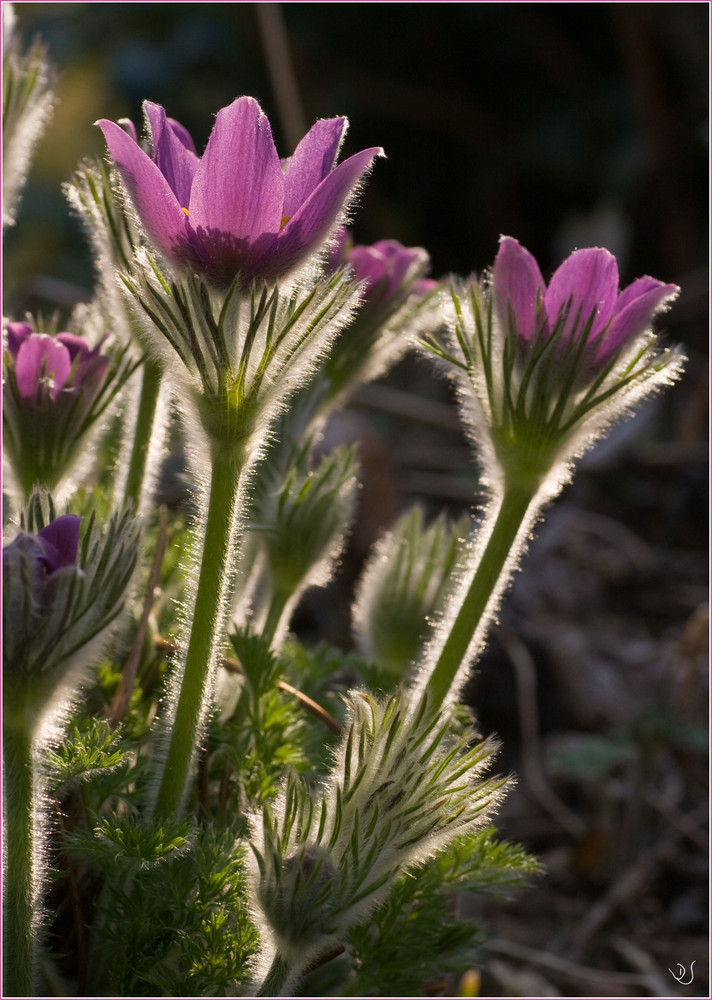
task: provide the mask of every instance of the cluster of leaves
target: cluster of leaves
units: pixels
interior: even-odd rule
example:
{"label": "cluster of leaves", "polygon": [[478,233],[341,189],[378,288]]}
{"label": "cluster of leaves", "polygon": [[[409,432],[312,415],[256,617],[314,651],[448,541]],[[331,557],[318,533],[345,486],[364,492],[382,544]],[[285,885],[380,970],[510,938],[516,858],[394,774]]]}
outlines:
{"label": "cluster of leaves", "polygon": [[355,995],[418,995],[426,985],[448,974],[461,975],[479,963],[485,938],[484,930],[475,919],[456,915],[452,904],[456,893],[495,894],[523,887],[538,871],[537,863],[518,846],[496,841],[493,827],[466,833],[434,858],[399,879],[387,899],[372,913],[369,920],[349,932],[349,945],[353,955],[354,983],[349,991]]}
{"label": "cluster of leaves", "polygon": [[188,823],[172,828],[145,827],[131,817],[111,817],[93,830],[76,830],[68,840],[67,850],[100,873],[102,880],[95,906],[94,921],[101,930],[92,964],[100,974],[103,988],[122,996],[153,995],[193,996],[236,991],[248,977],[258,938],[247,911],[243,862],[244,852],[229,830],[219,831],[211,826],[192,831]]}
{"label": "cluster of leaves", "polygon": [[[119,666],[106,660],[83,709],[61,742],[46,751],[47,790],[58,800],[63,817],[59,868],[64,870],[53,891],[65,904],[55,907],[61,916],[69,896],[75,899],[73,927],[67,928],[59,916],[50,931],[54,951],[77,954],[64,971],[67,978],[120,995],[224,995],[249,993],[260,936],[251,916],[245,870],[247,828],[244,817],[277,797],[287,774],[295,772],[316,783],[327,775],[344,712],[342,692],[370,671],[359,659],[323,645],[309,650],[292,637],[277,657],[261,637],[245,629],[231,633],[235,659],[228,661],[224,676],[239,683],[238,703],[210,721],[193,796],[200,824],[153,825],[144,809],[151,796],[148,732],[158,688],[146,682],[146,672],[162,654],[146,650],[124,726],[115,731],[90,708],[109,701],[119,676]],[[313,995],[348,993],[418,995],[429,981],[448,972],[460,974],[477,963],[484,932],[475,922],[453,916],[454,893],[504,891],[521,886],[536,870],[536,864],[517,847],[497,843],[490,828],[467,834],[439,855],[398,879],[386,899],[348,934],[343,955],[325,962],[305,979],[302,987]],[[91,957],[75,947],[76,921],[90,920],[96,932]],[[329,706],[332,729],[289,691],[299,683],[299,695]],[[371,666],[370,679],[383,689],[390,685],[387,676]]]}

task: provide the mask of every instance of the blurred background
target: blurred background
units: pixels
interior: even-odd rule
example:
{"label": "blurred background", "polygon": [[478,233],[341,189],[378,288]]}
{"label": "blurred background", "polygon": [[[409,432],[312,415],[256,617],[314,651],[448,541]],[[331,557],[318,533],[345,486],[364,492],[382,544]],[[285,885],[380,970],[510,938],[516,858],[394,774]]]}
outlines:
{"label": "blurred background", "polygon": [[[575,246],[604,245],[618,256],[622,286],[644,274],[681,285],[681,298],[658,323],[671,342],[681,342],[689,359],[683,382],[650,404],[591,453],[537,535],[468,692],[482,729],[502,736],[501,766],[520,775],[499,821],[503,837],[519,840],[542,859],[548,872],[531,891],[506,904],[464,900],[490,925],[491,942],[479,992],[493,996],[700,996],[707,990],[707,610],[708,494],[709,6],[705,3],[563,4],[436,3],[17,3],[14,10],[26,42],[40,34],[58,74],[56,110],[38,148],[17,220],[4,241],[4,312],[16,319],[26,310],[66,309],[91,295],[93,275],[87,244],[59,189],[83,157],[105,153],[96,118],[142,120],[141,102],[149,97],[188,127],[201,149],[217,110],[244,92],[257,97],[270,117],[279,151],[286,156],[315,118],[344,114],[351,120],[343,155],[380,143],[385,149],[362,195],[352,232],[360,244],[390,237],[429,250],[433,277],[480,272],[493,261],[500,233],[517,237],[537,258],[546,277]],[[350,593],[366,553],[379,531],[416,500],[430,513],[467,511],[478,494],[477,472],[461,433],[447,387],[420,358],[407,357],[385,380],[364,389],[328,429],[330,440],[361,440],[364,480],[360,516],[339,577],[327,593],[306,600],[295,624],[302,632],[348,647]],[[452,984],[433,984],[433,993],[452,991]]]}

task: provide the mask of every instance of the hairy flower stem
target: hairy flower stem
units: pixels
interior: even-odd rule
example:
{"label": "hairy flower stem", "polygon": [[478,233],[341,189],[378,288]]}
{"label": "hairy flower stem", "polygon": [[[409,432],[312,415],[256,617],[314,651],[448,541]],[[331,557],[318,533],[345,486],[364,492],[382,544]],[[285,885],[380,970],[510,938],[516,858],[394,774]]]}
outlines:
{"label": "hairy flower stem", "polygon": [[275,997],[286,995],[285,991],[288,985],[292,984],[296,977],[294,971],[286,960],[278,951],[272,962],[262,985],[256,995],[259,997]]}
{"label": "hairy flower stem", "polygon": [[149,453],[156,423],[158,403],[162,380],[162,367],[153,360],[146,358],[142,368],[142,383],[135,420],[134,432],[129,459],[124,495],[124,500],[136,510],[140,510],[145,486]]}
{"label": "hairy flower stem", "polygon": [[3,904],[3,996],[34,996],[34,975],[35,953],[34,936],[35,852],[33,742],[31,728],[25,719],[6,718],[3,727],[3,755],[4,759],[3,794],[5,810],[4,855],[5,862]]}
{"label": "hairy flower stem", "polygon": [[490,533],[462,602],[433,668],[425,682],[429,695],[430,710],[437,711],[449,695],[477,631],[486,625],[488,607],[493,610],[509,579],[534,516],[538,509],[537,490],[517,482],[505,483],[499,502],[499,507],[491,524]]}
{"label": "hairy flower stem", "polygon": [[271,596],[270,601],[262,631],[262,637],[272,645],[276,636],[280,634],[280,627],[288,607],[290,597],[290,593],[277,589]]}
{"label": "hairy flower stem", "polygon": [[221,624],[226,605],[231,596],[232,558],[231,548],[234,534],[238,496],[244,464],[244,451],[234,450],[227,454],[215,444],[211,448],[212,472],[201,564],[194,603],[192,624],[175,716],[170,722],[171,736],[154,811],[156,821],[175,818],[179,812],[188,780],[209,690],[209,679],[219,641]]}

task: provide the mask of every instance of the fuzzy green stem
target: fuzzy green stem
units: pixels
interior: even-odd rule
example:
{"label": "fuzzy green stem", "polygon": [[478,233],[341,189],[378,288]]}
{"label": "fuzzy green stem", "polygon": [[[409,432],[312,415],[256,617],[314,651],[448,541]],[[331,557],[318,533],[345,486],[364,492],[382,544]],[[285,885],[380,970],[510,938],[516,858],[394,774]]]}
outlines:
{"label": "fuzzy green stem", "polygon": [[292,970],[288,962],[277,952],[273,960],[263,983],[256,995],[259,997],[277,997],[283,995],[283,992],[293,975]]}
{"label": "fuzzy green stem", "polygon": [[142,382],[129,461],[125,489],[125,502],[130,503],[136,510],[140,509],[147,468],[149,452],[155,424],[162,379],[162,368],[153,360],[146,358],[142,368]]}
{"label": "fuzzy green stem", "polygon": [[238,494],[245,455],[239,452],[226,455],[214,446],[211,450],[212,469],[201,565],[193,609],[192,625],[175,716],[171,721],[171,736],[155,807],[156,821],[174,818],[179,812],[190,773],[209,686],[209,678],[219,640],[219,632],[226,601],[230,598],[231,551]]}
{"label": "fuzzy green stem", "polygon": [[262,637],[271,645],[280,628],[281,623],[291,596],[289,592],[285,592],[278,588],[272,593],[264,625],[262,631]]}
{"label": "fuzzy green stem", "polygon": [[436,711],[446,699],[491,600],[501,593],[509,578],[508,565],[516,553],[522,529],[530,523],[531,510],[538,490],[517,485],[505,485],[499,507],[493,522],[488,540],[478,562],[471,582],[434,667],[427,680],[430,708]]}
{"label": "fuzzy green stem", "polygon": [[35,886],[34,855],[35,838],[34,819],[34,792],[33,741],[30,726],[23,720],[5,721],[3,728],[4,790],[6,825],[4,836],[5,865],[3,903],[3,996],[34,996],[33,988],[35,951],[34,938],[34,890]]}

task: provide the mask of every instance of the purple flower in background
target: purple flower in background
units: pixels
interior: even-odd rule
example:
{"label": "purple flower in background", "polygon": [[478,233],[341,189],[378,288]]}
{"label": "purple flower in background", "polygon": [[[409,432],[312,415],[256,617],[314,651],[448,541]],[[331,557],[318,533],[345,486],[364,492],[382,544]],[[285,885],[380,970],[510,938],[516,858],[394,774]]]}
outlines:
{"label": "purple flower in background", "polygon": [[41,561],[46,574],[48,575],[63,567],[76,564],[81,516],[68,514],[55,519],[39,532],[37,536],[43,550]]}
{"label": "purple flower in background", "polygon": [[53,336],[37,333],[29,322],[7,323],[7,347],[12,363],[19,396],[30,403],[45,403],[48,399],[54,404],[63,392],[80,388],[86,393],[82,408],[87,410],[100,390],[111,358],[100,353],[101,344],[92,350],[84,338],[70,333],[63,333]]}
{"label": "purple flower in background", "polygon": [[152,138],[149,155],[138,145],[132,133],[105,119],[99,121],[111,155],[150,237],[167,256],[200,272],[217,284],[228,284],[238,275],[244,283],[254,279],[275,280],[298,266],[318,251],[335,226],[353,192],[381,148],[366,149],[335,165],[347,124],[345,117],[317,121],[286,162],[279,159],[268,119],[255,99],[243,96],[219,111],[204,153],[199,158],[187,130],[165,115],[164,108],[150,102],[143,103]]}
{"label": "purple flower in background", "polygon": [[40,631],[59,590],[71,585],[71,581],[82,572],[76,565],[81,517],[69,514],[56,518],[36,534],[20,530],[11,543],[3,547],[3,654],[11,653],[13,661],[22,649],[28,647]]}
{"label": "purple flower in background", "polygon": [[[57,517],[35,532],[21,529],[9,544],[3,547],[3,577],[2,638],[4,677],[3,692],[4,704],[26,718],[31,729],[35,730],[45,709],[51,707],[58,683],[71,675],[78,682],[82,670],[91,665],[89,658],[98,655],[96,641],[119,614],[135,565],[138,542],[138,522],[127,513],[113,516],[106,530],[91,516],[80,544],[81,517],[72,513]],[[32,502],[28,508],[28,516],[39,508]]]}
{"label": "purple flower in background", "polygon": [[20,531],[10,544],[3,548],[3,586],[7,599],[13,601],[16,597],[14,590],[30,583],[32,604],[36,612],[42,609],[45,582],[60,570],[76,566],[81,516],[68,514],[57,518],[36,534]]}
{"label": "purple flower in background", "polygon": [[429,255],[422,247],[406,247],[396,240],[381,240],[370,246],[351,244],[347,230],[341,227],[330,255],[329,265],[332,271],[347,264],[352,267],[356,280],[365,282],[364,301],[369,307],[378,307],[402,294],[422,296],[437,286],[437,282],[423,277],[429,265]]}
{"label": "purple flower in background", "polygon": [[655,314],[679,293],[678,286],[661,282],[648,276],[639,278],[620,292],[618,267],[614,255],[602,248],[588,248],[575,251],[558,267],[547,288],[535,258],[513,238],[503,236],[493,268],[491,286],[495,314],[506,331],[512,325],[520,341],[530,342],[537,336],[547,336],[557,330],[564,343],[574,340],[584,331],[589,345],[595,349],[595,363],[604,364],[620,349],[648,328]]}
{"label": "purple flower in background", "polygon": [[136,367],[136,362],[127,356],[128,344],[102,354],[103,337],[93,349],[83,337],[73,333],[63,332],[53,336],[37,332],[30,322],[9,322],[5,328],[5,349],[3,353],[3,440],[5,456],[15,476],[11,478],[18,495],[17,499],[24,503],[37,485],[54,492],[74,466],[87,466],[92,454],[85,447],[87,436]]}
{"label": "purple flower in background", "polygon": [[29,559],[33,569],[32,576],[38,581],[50,576],[62,568],[76,565],[81,516],[68,514],[57,518],[36,534],[21,531],[12,542],[3,548],[3,567],[6,584],[8,572],[18,558]]}

